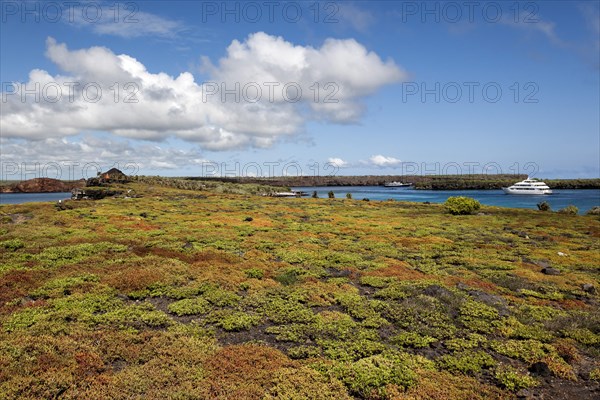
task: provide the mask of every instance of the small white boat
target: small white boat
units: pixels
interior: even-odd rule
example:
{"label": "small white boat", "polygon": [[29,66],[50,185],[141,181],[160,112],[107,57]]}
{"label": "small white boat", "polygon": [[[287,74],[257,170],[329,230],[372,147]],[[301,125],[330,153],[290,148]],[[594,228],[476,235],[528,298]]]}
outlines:
{"label": "small white boat", "polygon": [[412,186],[412,183],[406,183],[394,181],[392,182],[384,183],[384,186],[387,187],[405,187]]}
{"label": "small white boat", "polygon": [[544,182],[534,179],[527,178],[526,180],[516,183],[511,186],[506,188],[502,188],[505,194],[530,195],[543,195],[552,194],[552,190]]}
{"label": "small white boat", "polygon": [[269,196],[274,197],[297,197],[308,196],[308,193],[300,191],[291,191],[289,192],[276,192],[269,194]]}

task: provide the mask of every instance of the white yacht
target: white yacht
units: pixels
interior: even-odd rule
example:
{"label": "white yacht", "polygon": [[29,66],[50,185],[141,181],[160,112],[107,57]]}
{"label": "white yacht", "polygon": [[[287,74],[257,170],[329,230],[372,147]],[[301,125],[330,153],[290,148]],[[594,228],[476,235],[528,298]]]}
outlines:
{"label": "white yacht", "polygon": [[385,188],[386,187],[405,187],[412,186],[412,183],[406,183],[394,181],[392,182],[390,182],[384,183]]}
{"label": "white yacht", "polygon": [[533,179],[527,178],[526,180],[516,183],[509,187],[501,189],[507,194],[530,195],[541,195],[552,194],[552,190],[543,182]]}

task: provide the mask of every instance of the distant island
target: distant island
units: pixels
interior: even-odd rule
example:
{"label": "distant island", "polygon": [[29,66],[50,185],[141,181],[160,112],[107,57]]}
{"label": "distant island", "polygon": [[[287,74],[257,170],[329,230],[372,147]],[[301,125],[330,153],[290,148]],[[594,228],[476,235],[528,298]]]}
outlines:
{"label": "distant island", "polygon": [[[240,184],[268,185],[280,187],[337,186],[383,186],[387,183],[397,181],[410,182],[415,190],[495,190],[509,186],[516,182],[527,178],[527,175],[489,175],[481,174],[479,175],[379,175],[357,176],[300,176],[263,178],[265,177],[194,177],[170,178],[181,180],[213,182],[222,182]],[[64,181],[48,178],[37,178],[25,181],[4,183],[0,184],[0,193],[36,193],[67,192],[77,188],[97,185],[99,180],[120,181],[128,179],[121,171],[114,169],[101,174],[97,178],[75,181]],[[543,179],[552,189],[600,189],[600,178],[592,179]],[[135,180],[137,177],[129,177]]]}
{"label": "distant island", "polygon": [[[298,187],[317,186],[382,186],[387,183],[399,181],[412,183],[415,190],[492,190],[510,186],[516,182],[526,179],[528,175],[501,174],[496,175],[482,174],[472,174],[470,175],[386,175],[350,176],[302,176],[265,178],[249,177],[192,177],[184,178],[189,180],[216,181],[235,183],[266,184],[277,186]],[[600,189],[600,179],[543,179],[552,189]]]}

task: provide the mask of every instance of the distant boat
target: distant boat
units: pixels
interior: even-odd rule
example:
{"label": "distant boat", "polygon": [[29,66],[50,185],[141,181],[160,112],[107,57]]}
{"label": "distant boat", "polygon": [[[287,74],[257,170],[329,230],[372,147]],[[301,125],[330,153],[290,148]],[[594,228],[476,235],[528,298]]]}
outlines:
{"label": "distant boat", "polygon": [[405,187],[412,186],[412,183],[406,183],[395,181],[392,182],[384,183],[384,186],[387,187]]}
{"label": "distant boat", "polygon": [[543,182],[535,179],[531,179],[527,178],[526,180],[516,183],[509,187],[501,189],[507,194],[526,195],[541,195],[552,194],[552,190]]}
{"label": "distant boat", "polygon": [[300,191],[291,191],[289,192],[276,192],[268,194],[269,196],[274,197],[297,197],[308,196],[308,193]]}

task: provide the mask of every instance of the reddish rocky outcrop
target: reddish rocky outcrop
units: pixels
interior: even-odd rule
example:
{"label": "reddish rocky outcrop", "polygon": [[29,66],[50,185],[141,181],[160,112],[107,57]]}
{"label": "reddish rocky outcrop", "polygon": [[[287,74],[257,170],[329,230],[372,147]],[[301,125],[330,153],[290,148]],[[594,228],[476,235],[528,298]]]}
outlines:
{"label": "reddish rocky outcrop", "polygon": [[0,187],[0,192],[7,193],[39,193],[62,192],[68,192],[75,188],[86,186],[84,180],[76,181],[64,181],[48,178],[35,178],[33,179],[24,181],[14,184]]}

